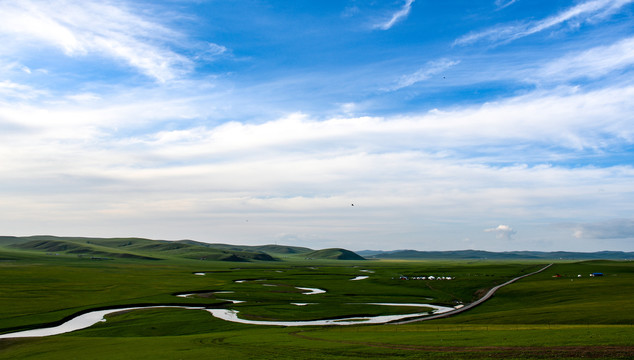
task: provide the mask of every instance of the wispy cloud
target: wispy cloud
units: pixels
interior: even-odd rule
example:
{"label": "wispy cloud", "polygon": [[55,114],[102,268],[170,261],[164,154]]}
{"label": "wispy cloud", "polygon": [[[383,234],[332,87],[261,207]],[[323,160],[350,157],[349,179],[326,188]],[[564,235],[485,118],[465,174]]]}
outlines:
{"label": "wispy cloud", "polygon": [[[10,124],[31,130],[29,142],[37,149],[44,145],[77,141],[100,144],[114,135],[120,137],[132,131],[134,137],[118,139],[117,146],[129,146],[132,153],[136,147],[152,149],[151,159],[166,159],[158,163],[181,162],[207,158],[255,157],[284,150],[290,153],[320,152],[324,144],[333,144],[344,153],[355,151],[378,153],[397,150],[406,152],[423,147],[430,153],[447,150],[455,154],[477,149],[481,155],[486,148],[494,149],[488,156],[496,162],[513,163],[519,157],[526,159],[528,146],[538,148],[545,144],[558,144],[552,156],[561,156],[564,150],[573,154],[577,151],[602,151],[634,142],[634,132],[629,121],[634,110],[634,86],[581,92],[573,88],[525,95],[498,102],[452,110],[435,110],[418,115],[385,117],[345,117],[317,120],[300,113],[260,123],[229,122],[216,126],[186,126],[187,120],[175,130],[141,131],[150,124],[163,124],[188,119],[212,118],[218,109],[210,104],[224,103],[230,107],[232,99],[188,94],[184,89],[175,89],[164,93],[148,91],[128,92],[126,96],[103,98],[98,94],[84,92],[68,95],[65,103],[59,99],[55,103],[29,105],[28,99],[18,106],[10,101],[0,102],[0,124]],[[8,144],[18,139],[1,133],[0,139]],[[547,149],[539,149],[542,160],[551,158]],[[16,92],[16,84],[6,83],[7,91]],[[196,88],[194,84],[182,86]],[[495,151],[503,146],[505,151]]]}
{"label": "wispy cloud", "polygon": [[[137,138],[139,143],[165,150],[165,156],[183,155],[183,160],[190,156],[228,156],[235,152],[242,154],[263,154],[280,149],[304,149],[312,153],[325,144],[336,143],[342,149],[381,153],[387,149],[407,151],[423,147],[431,152],[449,149],[453,151],[484,151],[483,146],[495,148],[502,146],[506,150],[501,152],[493,150],[490,156],[501,162],[514,162],[518,155],[526,159],[527,146],[539,147],[545,144],[558,144],[553,151],[561,156],[564,149],[569,152],[599,150],[634,142],[634,131],[628,122],[629,115],[634,109],[634,105],[630,100],[634,94],[634,86],[585,93],[572,89],[547,93],[539,92],[495,103],[447,111],[435,110],[425,114],[390,117],[344,117],[325,120],[317,120],[300,113],[279,119],[257,124],[245,124],[237,122],[229,122],[213,128],[196,128],[189,130],[167,130],[151,137]],[[540,157],[549,158],[542,150]],[[172,114],[177,113],[175,109],[165,113]],[[512,151],[516,145],[518,153]]]}
{"label": "wispy cloud", "polygon": [[619,239],[634,238],[634,219],[615,219],[601,222],[578,224],[573,227],[573,234],[576,238],[597,239]]}
{"label": "wispy cloud", "polygon": [[[76,57],[94,55],[105,56],[120,60],[144,74],[160,82],[165,82],[175,78],[193,66],[191,60],[171,49],[170,45],[183,40],[183,35],[163,25],[138,11],[134,11],[123,4],[95,1],[48,1],[27,0],[16,2],[0,2],[0,36],[5,39],[5,46],[17,51],[31,43],[38,42],[60,48],[66,56]],[[211,51],[218,52],[219,48],[215,47]]]}
{"label": "wispy cloud", "polygon": [[634,0],[591,0],[578,4],[555,15],[539,20],[520,23],[519,24],[498,26],[478,32],[474,32],[461,37],[454,41],[454,45],[466,45],[480,41],[486,41],[494,43],[503,43],[508,42],[540,32],[573,21],[577,24],[587,22],[592,22],[601,20],[617,12],[624,6],[633,2]]}
{"label": "wispy cloud", "polygon": [[496,0],[495,3],[496,6],[498,10],[504,9],[505,8],[517,2],[517,0]]}
{"label": "wispy cloud", "polygon": [[[617,145],[634,141],[627,115],[632,113],[634,89],[624,88],[582,93],[540,93],[479,106],[409,116],[320,118],[298,113],[260,123],[180,124],[177,129],[156,125],[185,117],[208,118],[214,113],[212,98],[185,95],[184,91],[133,93],[114,100],[81,93],[65,104],[32,105],[0,103],[0,157],[5,174],[0,181],[3,201],[0,207],[6,231],[15,232],[30,223],[29,231],[36,232],[94,231],[117,237],[113,222],[135,235],[213,240],[228,237],[235,241],[276,241],[280,233],[343,240],[348,234],[365,234],[380,241],[400,230],[421,236],[419,218],[430,218],[436,223],[461,221],[473,225],[468,237],[512,239],[514,228],[496,227],[485,233],[480,225],[493,218],[518,218],[552,217],[573,222],[589,208],[617,218],[632,206],[629,191],[634,172],[630,166],[602,168],[511,165],[491,166],[469,153],[493,146],[503,150],[489,154],[496,163],[514,163],[530,154],[531,144],[546,142],[568,148]],[[362,205],[350,212],[350,198]],[[249,228],[244,228],[244,216],[249,216]],[[443,234],[448,229],[441,226],[434,230]],[[588,189],[605,188],[601,194]],[[629,132],[631,141],[620,136]],[[475,240],[477,247],[487,243]]]}
{"label": "wispy cloud", "polygon": [[415,0],[405,0],[405,4],[397,11],[393,13],[390,19],[384,22],[379,23],[374,25],[373,28],[378,29],[384,30],[388,30],[398,22],[402,20],[409,15],[412,5]]}
{"label": "wispy cloud", "polygon": [[[362,16],[363,21],[332,19],[342,4],[331,4],[312,14],[307,7],[285,7],[283,14],[259,7],[249,12],[254,21],[245,26],[235,20],[236,7],[219,2],[188,1],[186,5],[131,0],[0,1],[0,41],[3,45],[0,75],[0,223],[5,233],[50,233],[109,236],[128,235],[253,243],[292,239],[322,246],[326,240],[354,247],[395,239],[390,246],[455,247],[451,240],[471,239],[470,247],[503,249],[520,245],[510,240],[521,234],[522,246],[535,247],[538,239],[552,239],[560,247],[593,249],[600,242],[583,239],[626,236],[632,222],[597,223],[595,218],[630,219],[634,169],[628,160],[634,140],[633,38],[623,30],[632,19],[616,15],[601,25],[602,46],[588,49],[584,34],[552,51],[527,45],[521,49],[447,49],[434,34],[452,31],[423,21],[407,23],[408,34],[393,32],[417,11],[413,0],[353,1],[344,16]],[[573,1],[568,11],[552,4],[549,14],[523,23],[501,22],[502,36],[478,37],[474,40],[505,42],[538,31],[604,19],[630,1]],[[430,3],[430,12],[451,19],[477,19],[475,11],[510,6],[495,17],[512,16],[526,9],[519,0],[484,1],[459,11]],[[234,56],[246,60],[213,66],[195,66],[200,63]],[[556,238],[547,224],[568,224]],[[361,23],[364,31],[377,22],[376,32],[345,31]],[[331,61],[334,52],[347,54],[341,61]],[[287,36],[296,26],[311,30]],[[214,16],[195,18],[202,10]],[[626,240],[614,247],[632,247]],[[465,64],[479,71],[462,71]],[[335,31],[342,40],[331,42]]]}
{"label": "wispy cloud", "polygon": [[430,78],[435,75],[439,74],[448,69],[460,63],[460,60],[439,59],[441,60],[432,61],[428,62],[425,66],[415,72],[411,74],[402,76],[399,80],[396,85],[389,89],[391,90],[396,90],[407,87],[426,80]]}
{"label": "wispy cloud", "polygon": [[490,228],[483,230],[486,232],[490,232],[495,233],[497,238],[500,239],[511,240],[512,238],[517,232],[507,225],[500,225],[495,228]]}
{"label": "wispy cloud", "polygon": [[9,99],[18,99],[23,100],[32,99],[40,96],[46,94],[46,92],[42,90],[35,89],[30,86],[13,82],[9,80],[0,81],[0,98]]}
{"label": "wispy cloud", "polygon": [[547,81],[559,81],[580,78],[599,78],[611,72],[625,69],[634,65],[634,37],[630,37],[618,41],[613,44],[595,47],[582,52],[578,52],[569,54],[546,64],[536,71],[532,71],[530,78],[538,78]]}

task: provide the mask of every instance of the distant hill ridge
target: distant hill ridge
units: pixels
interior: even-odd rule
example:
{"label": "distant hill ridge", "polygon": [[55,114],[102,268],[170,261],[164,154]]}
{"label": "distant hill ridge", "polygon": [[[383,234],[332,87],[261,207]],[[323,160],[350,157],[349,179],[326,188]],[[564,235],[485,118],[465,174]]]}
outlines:
{"label": "distant hill ridge", "polygon": [[305,257],[309,259],[321,259],[344,260],[366,260],[363,257],[351,251],[345,249],[337,248],[329,248],[331,249],[326,249],[314,251],[304,254]]}
{"label": "distant hill ridge", "polygon": [[435,251],[400,250],[390,251],[381,251],[365,250],[356,252],[366,258],[387,259],[418,259],[422,260],[445,259],[462,259],[467,260],[472,259],[507,260],[520,259],[527,260],[534,259],[538,260],[543,259],[590,260],[606,259],[607,260],[621,260],[634,259],[634,252],[609,251],[589,252],[578,252],[556,251],[552,252],[530,251],[493,252],[480,250]]}
{"label": "distant hill ridge", "polygon": [[265,253],[286,254],[296,254],[307,253],[315,250],[309,248],[303,247],[290,246],[280,245],[257,245],[253,246],[247,245],[237,245],[213,243],[206,243],[190,240],[181,240],[176,242],[191,244],[203,246],[205,247],[218,249],[243,251],[245,250],[267,252]]}
{"label": "distant hill ridge", "polygon": [[[314,250],[310,248],[280,245],[260,245],[254,246],[206,243],[190,240],[169,241],[165,240],[155,240],[140,238],[103,238],[81,237],[60,237],[48,235],[38,235],[25,237],[5,236],[0,236],[0,246],[26,251],[44,252],[53,255],[75,255],[79,257],[106,259],[126,258],[144,260],[158,260],[172,258],[238,262],[249,261],[277,261],[279,257],[296,256],[318,259],[357,260],[365,260],[350,250],[336,249]],[[309,256],[303,254],[314,254]]]}
{"label": "distant hill ridge", "polygon": [[144,260],[158,260],[172,258],[223,261],[274,261],[285,258],[311,259],[350,260],[381,259],[442,260],[528,260],[555,259],[574,260],[623,260],[634,259],[634,252],[610,251],[588,252],[578,252],[558,251],[552,252],[524,251],[495,252],[479,250],[433,251],[404,250],[386,251],[367,250],[356,252],[340,248],[316,250],[304,247],[281,245],[237,245],[199,242],[191,240],[168,241],[132,237],[127,238],[60,237],[48,235],[39,235],[26,237],[0,236],[0,247],[9,247],[16,250],[31,251],[105,259],[126,258]]}

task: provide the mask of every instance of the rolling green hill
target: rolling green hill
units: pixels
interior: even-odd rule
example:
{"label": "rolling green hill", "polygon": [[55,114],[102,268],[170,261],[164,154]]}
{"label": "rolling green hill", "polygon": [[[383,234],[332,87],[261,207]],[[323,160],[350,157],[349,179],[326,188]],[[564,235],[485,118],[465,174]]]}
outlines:
{"label": "rolling green hill", "polygon": [[11,236],[0,236],[0,246],[27,251],[41,251],[51,253],[109,259],[124,258],[155,260],[174,258],[227,261],[270,261],[295,258],[342,260],[388,259],[421,260],[593,260],[604,259],[621,260],[634,259],[634,252],[607,251],[595,252],[556,252],[522,251],[494,252],[478,250],[438,251],[399,250],[393,251],[360,251],[356,253],[345,249],[337,248],[318,250],[303,247],[272,244],[266,245],[240,245],[200,242],[192,240],[166,241],[131,237],[127,238],[61,237],[45,235],[23,237]]}
{"label": "rolling green hill", "polygon": [[25,242],[32,240],[30,238],[11,236],[0,236],[0,246],[13,244]]}
{"label": "rolling green hill", "polygon": [[199,245],[178,242],[137,238],[96,238],[74,237],[34,236],[24,238],[6,239],[4,245],[14,249],[29,251],[39,251],[48,253],[52,255],[71,255],[82,257],[105,259],[125,258],[145,260],[160,260],[172,258],[225,261],[275,261],[272,256],[263,252],[255,251],[246,251],[242,249],[231,251],[211,248]]}
{"label": "rolling green hill", "polygon": [[366,259],[357,254],[351,251],[339,248],[332,248],[328,249],[319,250],[307,253],[304,256],[309,259],[318,259],[341,260],[364,260]]}
{"label": "rolling green hill", "polygon": [[265,245],[261,246],[254,246],[251,248],[268,253],[281,254],[302,254],[312,252],[313,250],[309,248],[301,247],[290,246],[280,245]]}
{"label": "rolling green hill", "polygon": [[0,245],[15,250],[43,252],[53,255],[85,257],[93,259],[110,260],[120,258],[124,258],[144,260],[186,259],[214,261],[233,261],[237,262],[254,261],[276,261],[280,257],[295,257],[299,256],[317,259],[350,260],[364,260],[360,256],[348,250],[342,249],[335,249],[315,250],[303,247],[280,245],[262,245],[256,246],[204,243],[191,240],[170,241],[139,238],[104,238],[82,237],[61,237],[45,235],[22,237],[6,236],[0,237]]}
{"label": "rolling green hill", "polygon": [[150,260],[158,260],[158,258],[133,253],[125,251],[117,251],[107,247],[95,245],[89,243],[83,244],[77,241],[70,241],[61,239],[59,240],[34,240],[22,243],[12,245],[13,248],[28,250],[44,251],[53,255],[66,254],[73,254],[80,257],[84,256],[88,256],[93,258],[97,257],[102,259],[115,258],[130,258]]}
{"label": "rolling green hill", "polygon": [[283,245],[258,245],[254,246],[211,243],[206,243],[189,240],[182,240],[177,243],[182,243],[202,246],[210,248],[232,251],[249,251],[264,252],[270,254],[301,254],[311,252],[315,250],[309,248]]}

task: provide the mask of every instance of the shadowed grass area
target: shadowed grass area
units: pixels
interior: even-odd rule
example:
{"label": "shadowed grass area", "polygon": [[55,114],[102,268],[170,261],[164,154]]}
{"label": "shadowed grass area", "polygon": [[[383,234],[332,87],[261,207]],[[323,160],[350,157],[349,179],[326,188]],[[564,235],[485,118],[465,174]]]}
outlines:
{"label": "shadowed grass area", "polygon": [[[170,320],[174,315],[154,313],[143,313],[144,319],[129,317],[117,321],[113,315],[110,329],[101,328],[49,338],[12,340],[0,342],[0,358],[45,359],[87,358],[94,359],[176,359],[183,358],[254,359],[360,359],[364,358],[461,359],[481,359],[490,358],[519,359],[596,358],[629,359],[633,353],[631,341],[632,330],[622,326],[560,327],[556,328],[503,325],[493,328],[466,326],[461,327],[407,326],[337,327],[321,329],[266,328],[223,324],[205,317],[205,312],[192,311],[192,315],[181,314],[185,318]],[[195,324],[191,326],[202,333],[192,334],[194,330],[178,327],[184,319]],[[170,326],[157,326],[155,322],[166,317],[174,329],[170,331]]]}
{"label": "shadowed grass area", "polygon": [[344,339],[349,342],[372,341],[383,344],[393,344],[423,346],[454,346],[469,347],[492,346],[565,346],[606,345],[632,345],[631,335],[634,334],[634,328],[630,325],[527,325],[523,324],[485,325],[467,325],[422,323],[413,325],[401,326],[394,325],[380,326],[371,326],[356,328],[346,328],[311,330],[301,333],[313,338],[334,341]]}

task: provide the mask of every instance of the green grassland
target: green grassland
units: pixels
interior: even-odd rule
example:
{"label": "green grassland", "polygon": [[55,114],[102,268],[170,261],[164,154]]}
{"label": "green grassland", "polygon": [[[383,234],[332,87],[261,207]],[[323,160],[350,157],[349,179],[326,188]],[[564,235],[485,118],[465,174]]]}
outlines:
{"label": "green grassland", "polygon": [[[162,359],[197,358],[234,359],[353,359],[358,358],[441,359],[506,358],[632,358],[634,354],[634,263],[625,261],[557,262],[544,272],[528,277],[501,289],[486,303],[454,317],[408,324],[314,327],[257,326],[234,323],[218,319],[206,311],[171,308],[144,309],[108,315],[107,321],[76,332],[41,338],[0,339],[0,359]],[[307,320],[360,315],[366,316],[418,312],[420,308],[366,305],[370,303],[429,303],[450,306],[475,300],[491,287],[545,266],[545,261],[421,261],[367,260],[349,261],[306,258],[307,250],[279,247],[274,261],[256,259],[229,261],[211,260],[189,255],[195,250],[203,254],[208,247],[184,242],[172,247],[167,244],[124,239],[102,243],[82,237],[83,245],[95,251],[134,254],[138,257],[82,256],[67,249],[55,252],[28,247],[14,247],[8,239],[0,249],[0,334],[55,323],[85,310],[137,304],[177,304],[238,309],[242,318],[263,320]],[[428,275],[451,276],[453,280],[412,280]],[[297,287],[320,288],[327,293],[307,295]],[[246,251],[243,249],[216,248],[212,251]],[[591,272],[603,272],[603,277],[587,277]],[[370,278],[358,281],[350,280],[362,274]],[[231,304],[226,300],[239,300],[245,303]],[[290,303],[310,303],[303,307]],[[246,249],[254,254],[262,250]],[[193,294],[187,298],[175,294]]]}

